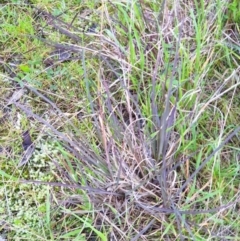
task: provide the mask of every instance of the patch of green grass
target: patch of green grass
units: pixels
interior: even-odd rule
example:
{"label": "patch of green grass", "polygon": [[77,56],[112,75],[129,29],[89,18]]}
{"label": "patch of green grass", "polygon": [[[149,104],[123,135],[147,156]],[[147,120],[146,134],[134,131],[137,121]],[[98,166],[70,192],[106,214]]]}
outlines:
{"label": "patch of green grass", "polygon": [[239,23],[240,21],[240,12],[239,14],[240,9],[240,5],[238,1],[236,0],[234,0],[230,2],[228,6],[228,17],[230,20],[231,21],[236,22],[234,23]]}

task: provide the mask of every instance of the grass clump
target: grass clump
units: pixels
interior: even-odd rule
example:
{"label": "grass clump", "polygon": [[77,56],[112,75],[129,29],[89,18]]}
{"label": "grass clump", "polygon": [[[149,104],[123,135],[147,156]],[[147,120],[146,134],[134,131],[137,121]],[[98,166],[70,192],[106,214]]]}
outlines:
{"label": "grass clump", "polygon": [[[207,2],[149,1],[81,1],[80,5],[73,1],[57,3],[50,1],[33,1],[26,4],[3,4],[0,17],[6,21],[0,26],[5,32],[0,40],[3,44],[1,62],[2,105],[1,119],[1,185],[1,237],[11,240],[29,239],[34,240],[226,240],[236,240],[239,236],[239,219],[237,215],[239,208],[239,95],[239,37],[235,2],[211,0]],[[35,149],[23,165],[19,165],[28,151],[24,147],[21,133],[27,129]],[[9,100],[22,87],[25,93],[9,104]]]}

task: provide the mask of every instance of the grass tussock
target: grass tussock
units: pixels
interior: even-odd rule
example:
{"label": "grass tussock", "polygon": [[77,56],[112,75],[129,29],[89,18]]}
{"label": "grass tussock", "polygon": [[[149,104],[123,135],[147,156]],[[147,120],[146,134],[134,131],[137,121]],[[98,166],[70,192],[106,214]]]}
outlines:
{"label": "grass tussock", "polygon": [[198,1],[84,1],[37,1],[2,3],[0,9],[1,49],[0,66],[1,70],[0,155],[0,199],[0,239],[13,240],[178,240],[236,240],[240,238],[239,227],[239,155],[240,151],[239,132],[240,91],[239,24],[240,18],[238,12],[240,6],[237,1],[220,0]]}

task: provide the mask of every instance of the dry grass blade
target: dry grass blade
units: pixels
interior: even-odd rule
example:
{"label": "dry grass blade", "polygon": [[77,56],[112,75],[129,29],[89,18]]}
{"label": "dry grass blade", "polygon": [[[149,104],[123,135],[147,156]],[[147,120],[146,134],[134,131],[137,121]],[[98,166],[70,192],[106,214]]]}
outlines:
{"label": "dry grass blade", "polygon": [[20,99],[21,99],[21,98],[25,93],[24,89],[18,89],[20,90],[16,90],[11,97],[6,106],[12,105],[14,103]]}
{"label": "dry grass blade", "polygon": [[24,166],[22,165],[26,165],[28,163],[32,156],[35,150],[35,145],[33,142],[24,152],[22,156],[20,162],[19,160],[18,168]]}
{"label": "dry grass blade", "polygon": [[123,196],[120,194],[109,191],[107,191],[90,187],[88,186],[83,186],[76,184],[69,184],[53,182],[46,182],[42,181],[30,180],[19,179],[18,182],[26,184],[44,185],[54,186],[57,187],[61,187],[69,189],[74,189],[85,190],[89,192],[91,194],[96,194],[111,195],[121,197]]}
{"label": "dry grass blade", "polygon": [[147,231],[148,231],[149,227],[150,229],[151,227],[155,222],[155,219],[152,220],[138,233],[135,237],[131,239],[131,241],[135,241],[139,240],[139,239],[141,236],[142,235]]}

